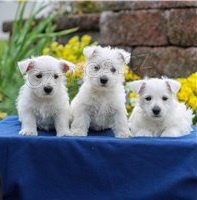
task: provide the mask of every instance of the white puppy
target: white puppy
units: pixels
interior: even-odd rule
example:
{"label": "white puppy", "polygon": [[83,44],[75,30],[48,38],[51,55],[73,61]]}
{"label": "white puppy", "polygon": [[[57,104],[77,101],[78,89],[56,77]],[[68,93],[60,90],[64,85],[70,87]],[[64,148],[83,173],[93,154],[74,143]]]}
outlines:
{"label": "white puppy", "polygon": [[70,135],[69,128],[70,109],[69,104],[69,100],[66,87],[65,89],[65,79],[63,74],[67,72],[67,71],[75,66],[71,63],[64,60],[58,60],[50,56],[42,56],[20,61],[18,64],[20,70],[23,75],[25,75],[25,84],[21,87],[19,96],[17,100],[17,107],[20,121],[22,122],[22,128],[20,132],[21,135],[37,135],[37,127],[45,130],[56,129],[57,136]]}
{"label": "white puppy", "polygon": [[125,63],[129,63],[130,58],[130,54],[120,49],[112,49],[108,47],[103,48],[99,46],[95,47],[86,47],[83,52],[87,60],[85,68],[84,78],[84,82],[80,89],[79,93],[77,95],[74,99],[71,104],[72,113],[74,118],[71,127],[71,132],[75,135],[83,136],[87,135],[88,129],[99,131],[109,128],[113,129],[117,137],[128,137],[130,133],[127,122],[127,112],[125,108],[125,92],[123,84],[124,79],[123,72],[123,67]]}
{"label": "white puppy", "polygon": [[179,103],[176,99],[176,95],[180,88],[180,83],[174,80],[170,79],[161,79],[153,78],[151,79],[135,81],[129,84],[132,90],[139,95],[139,100],[132,113],[129,119],[129,127],[133,136],[155,136],[172,137],[176,137],[188,134],[191,130],[192,118],[192,111],[189,109],[187,109],[184,103]]}

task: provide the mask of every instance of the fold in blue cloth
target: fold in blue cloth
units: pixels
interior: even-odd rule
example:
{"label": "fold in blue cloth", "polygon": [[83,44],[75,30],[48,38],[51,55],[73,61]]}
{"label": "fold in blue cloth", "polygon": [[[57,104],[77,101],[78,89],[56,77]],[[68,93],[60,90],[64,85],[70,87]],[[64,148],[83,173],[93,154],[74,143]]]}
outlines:
{"label": "fold in blue cloth", "polygon": [[174,200],[196,200],[197,190],[197,153],[196,126],[190,135],[177,138],[151,138],[147,137],[123,139],[114,138],[111,130],[100,132],[90,132],[88,137],[56,137],[54,132],[39,131],[39,137],[20,136],[18,133],[21,127],[17,117],[11,116],[0,122],[0,172],[3,182],[3,194],[4,200],[74,200],[78,199],[91,200],[159,200],[167,199]]}

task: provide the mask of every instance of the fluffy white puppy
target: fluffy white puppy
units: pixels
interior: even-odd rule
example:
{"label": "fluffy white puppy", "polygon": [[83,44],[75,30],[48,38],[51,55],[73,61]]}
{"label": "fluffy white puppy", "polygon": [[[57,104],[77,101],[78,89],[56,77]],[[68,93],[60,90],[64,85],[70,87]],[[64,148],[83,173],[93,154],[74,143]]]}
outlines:
{"label": "fluffy white puppy", "polygon": [[37,136],[37,127],[45,130],[56,129],[57,136],[70,135],[69,128],[70,109],[68,96],[67,91],[65,87],[65,79],[63,74],[67,72],[67,71],[75,66],[71,63],[64,60],[58,60],[50,56],[41,56],[18,62],[19,69],[24,76],[25,80],[25,84],[21,87],[18,99],[17,100],[17,106],[19,117],[19,119],[22,123],[22,128],[19,134],[24,135],[28,135]]}
{"label": "fluffy white puppy", "polygon": [[187,109],[184,103],[179,103],[176,99],[176,95],[180,88],[180,83],[174,80],[170,79],[161,79],[153,78],[151,79],[135,81],[129,84],[132,90],[139,95],[139,99],[129,119],[129,127],[133,136],[153,136],[172,137],[176,137],[184,135],[189,134],[192,129],[191,127],[192,121],[192,111],[189,109]]}
{"label": "fluffy white puppy", "polygon": [[115,133],[116,137],[128,137],[130,133],[127,122],[127,112],[125,108],[125,92],[123,84],[124,79],[123,72],[123,65],[129,63],[130,58],[130,54],[120,49],[112,49],[108,47],[103,48],[99,46],[95,47],[86,47],[83,52],[86,58],[86,63],[84,75],[84,82],[79,91],[77,95],[72,102],[71,106],[73,117],[73,121],[71,127],[71,132],[75,135],[82,136],[86,136],[89,128],[98,131],[103,130],[108,128],[112,128]]}

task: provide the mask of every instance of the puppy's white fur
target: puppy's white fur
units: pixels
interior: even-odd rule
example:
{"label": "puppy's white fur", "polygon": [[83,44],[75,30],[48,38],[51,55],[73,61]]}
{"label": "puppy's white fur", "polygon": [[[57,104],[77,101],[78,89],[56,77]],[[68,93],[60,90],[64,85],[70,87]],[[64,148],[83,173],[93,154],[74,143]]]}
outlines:
{"label": "puppy's white fur", "polygon": [[[184,103],[179,103],[176,99],[176,95],[180,88],[180,83],[174,80],[162,78],[164,79],[151,78],[153,79],[148,79],[131,82],[130,86],[133,91],[139,95],[139,99],[129,119],[129,127],[133,136],[151,136],[174,137],[182,136],[188,134],[189,134],[192,129],[191,127],[192,121],[192,111],[189,109],[187,109]],[[153,111],[156,108],[161,110],[156,116]]]}
{"label": "puppy's white fur", "polygon": [[[63,74],[67,72],[69,69],[74,67],[73,63],[63,60],[58,60],[50,56],[42,56],[20,61],[18,64],[19,68],[25,79],[25,84],[21,87],[18,99],[17,100],[17,106],[19,117],[19,119],[22,123],[22,128],[19,134],[24,135],[37,135],[37,127],[46,130],[52,129],[56,129],[57,136],[70,135],[69,126],[70,111],[69,100],[66,87],[65,89],[65,79]],[[50,93],[46,93],[45,88],[47,87],[52,88],[52,90]]]}
{"label": "puppy's white fur", "polygon": [[[103,48],[99,46],[95,47],[86,47],[83,51],[87,61],[86,63],[84,77],[84,82],[79,91],[77,95],[72,102],[71,106],[73,117],[73,121],[71,127],[71,132],[75,135],[86,136],[89,128],[98,131],[103,130],[109,128],[113,129],[117,137],[129,137],[130,132],[128,128],[127,121],[127,112],[125,108],[125,92],[123,84],[124,79],[123,72],[123,68],[124,64],[129,62],[130,58],[130,54],[120,49],[112,49],[108,47]],[[106,84],[101,83],[101,78],[108,79]]]}

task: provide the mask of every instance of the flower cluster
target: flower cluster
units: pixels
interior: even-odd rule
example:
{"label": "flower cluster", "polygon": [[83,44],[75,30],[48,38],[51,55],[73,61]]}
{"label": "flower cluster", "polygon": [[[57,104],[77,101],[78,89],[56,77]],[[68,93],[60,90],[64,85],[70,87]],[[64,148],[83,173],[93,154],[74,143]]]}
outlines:
{"label": "flower cluster", "polygon": [[[132,110],[135,105],[137,99],[137,95],[133,92],[132,92],[127,84],[125,86],[127,96],[126,107],[127,111],[129,115],[131,114]],[[129,82],[136,80],[139,80],[140,78],[140,77],[133,73],[131,69],[130,70],[128,66],[125,66],[124,71],[124,75],[126,83]]]}
{"label": "flower cluster", "polygon": [[185,102],[186,105],[192,109],[194,114],[193,123],[196,124],[197,122],[197,72],[194,73],[189,76],[190,77],[184,78],[180,78],[176,79],[181,83],[181,88],[177,95],[179,101],[184,102]]}
{"label": "flower cluster", "polygon": [[180,101],[185,102],[188,106],[188,107],[192,108],[193,111],[196,111],[197,109],[197,72],[196,72],[192,74],[187,78],[180,78],[176,79],[181,83],[181,88],[177,96]]}
{"label": "flower cluster", "polygon": [[46,55],[51,55],[58,58],[62,58],[74,63],[78,63],[84,61],[85,59],[83,55],[83,50],[86,46],[90,45],[91,41],[91,37],[89,35],[84,35],[80,40],[79,36],[77,36],[72,37],[65,45],[60,44],[57,42],[56,41],[51,43],[51,45],[43,50],[43,54]]}
{"label": "flower cluster", "polygon": [[59,42],[52,42],[52,44],[48,47],[43,50],[43,54],[46,55],[51,55],[57,58],[65,59],[76,64],[75,72],[73,72],[69,71],[66,75],[68,83],[74,79],[81,79],[83,75],[85,58],[83,54],[83,48],[89,45],[94,45],[97,43],[91,43],[91,38],[89,35],[85,35],[81,37],[81,39],[77,36],[72,37],[68,42],[68,43],[63,46],[64,45],[57,43]]}

